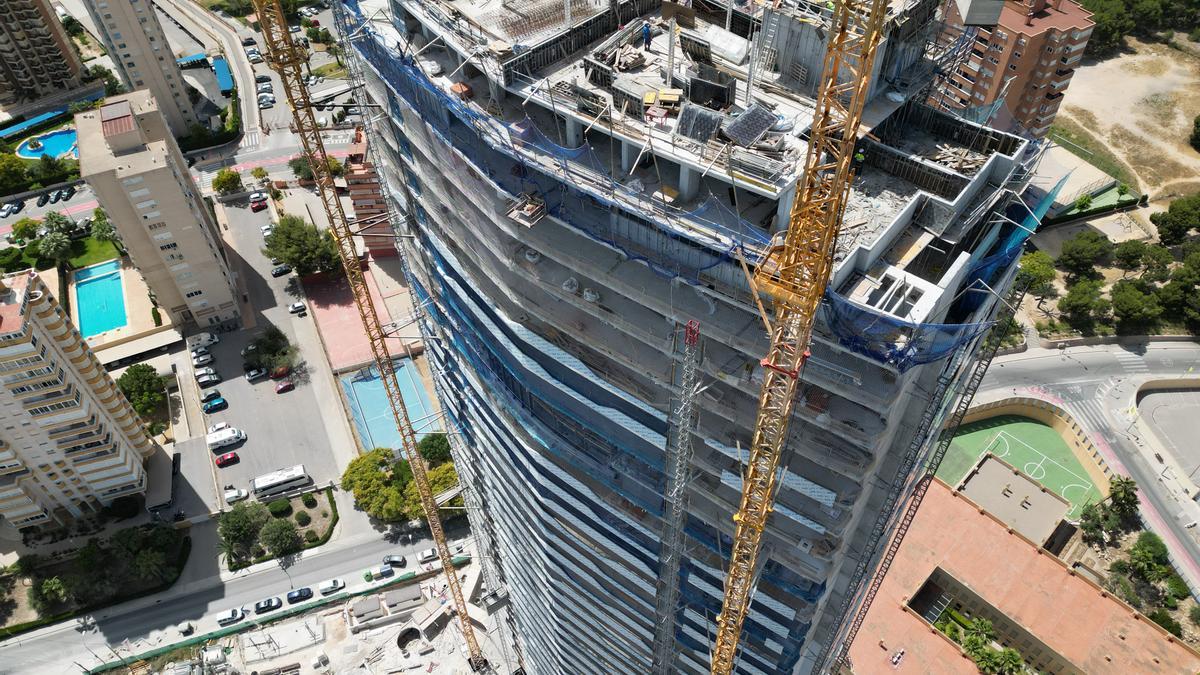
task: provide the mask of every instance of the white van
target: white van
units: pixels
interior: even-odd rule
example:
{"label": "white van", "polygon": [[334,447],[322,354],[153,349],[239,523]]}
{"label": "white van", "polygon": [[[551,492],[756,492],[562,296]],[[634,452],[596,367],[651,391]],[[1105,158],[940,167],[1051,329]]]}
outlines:
{"label": "white van", "polygon": [[209,450],[213,450],[240,442],[247,438],[246,433],[240,429],[229,427],[207,434],[206,439],[207,445]]}
{"label": "white van", "polygon": [[318,591],[323,595],[328,595],[343,589],[346,585],[345,581],[339,578],[334,578],[321,582],[318,586]]}
{"label": "white van", "polygon": [[199,347],[207,347],[219,342],[219,337],[209,332],[203,332],[186,338],[186,345],[189,350]]}
{"label": "white van", "polygon": [[438,559],[439,555],[436,548],[430,548],[421,552],[418,557],[419,563],[428,563]]}

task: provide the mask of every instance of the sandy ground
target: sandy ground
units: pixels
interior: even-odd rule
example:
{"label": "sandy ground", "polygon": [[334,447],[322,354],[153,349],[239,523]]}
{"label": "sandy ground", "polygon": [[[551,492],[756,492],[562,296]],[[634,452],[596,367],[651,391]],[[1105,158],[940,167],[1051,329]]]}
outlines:
{"label": "sandy ground", "polygon": [[1077,69],[1059,116],[1071,119],[1091,131],[1134,170],[1144,191],[1156,198],[1193,192],[1200,188],[1200,155],[1187,144],[1193,118],[1200,113],[1200,58],[1159,44],[1142,44],[1130,38],[1131,53],[1084,65]]}

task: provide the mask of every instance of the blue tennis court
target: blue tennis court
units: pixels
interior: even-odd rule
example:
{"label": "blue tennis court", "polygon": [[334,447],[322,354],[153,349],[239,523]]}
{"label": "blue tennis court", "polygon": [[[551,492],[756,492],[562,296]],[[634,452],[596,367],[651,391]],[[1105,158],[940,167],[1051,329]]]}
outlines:
{"label": "blue tennis court", "polygon": [[128,325],[121,277],[119,259],[77,270],[74,275],[76,292],[77,312],[79,320],[79,332],[85,338]]}
{"label": "blue tennis court", "polygon": [[[350,407],[357,435],[363,448],[369,450],[379,447],[396,448],[400,446],[400,439],[378,370],[374,366],[341,375],[339,380]],[[407,358],[399,358],[394,361],[403,399],[418,440],[427,434],[442,431],[441,418],[434,415],[435,409],[431,402],[414,364]]]}

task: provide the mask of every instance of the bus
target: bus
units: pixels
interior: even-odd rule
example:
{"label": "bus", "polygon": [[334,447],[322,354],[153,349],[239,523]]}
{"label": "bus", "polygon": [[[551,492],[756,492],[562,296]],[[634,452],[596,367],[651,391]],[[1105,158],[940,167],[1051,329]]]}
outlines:
{"label": "bus", "polygon": [[295,488],[310,484],[313,480],[306,474],[304,465],[297,465],[289,468],[273,472],[254,478],[251,482],[251,489],[256,498],[260,499],[283,493]]}

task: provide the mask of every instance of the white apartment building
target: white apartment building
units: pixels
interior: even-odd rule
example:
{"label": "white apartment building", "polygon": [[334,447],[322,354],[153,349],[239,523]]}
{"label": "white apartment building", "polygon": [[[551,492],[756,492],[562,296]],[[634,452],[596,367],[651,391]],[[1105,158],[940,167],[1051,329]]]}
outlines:
{"label": "white apartment building", "polygon": [[212,326],[236,319],[239,314],[234,286],[225,252],[214,221],[191,176],[177,144],[148,91],[140,91],[110,99],[102,108],[76,116],[81,174],[120,233],[124,246],[154,295],[159,307],[170,312],[173,323]]}
{"label": "white apartment building", "polygon": [[0,278],[0,501],[0,516],[14,527],[25,528],[49,522],[65,522],[100,508],[120,496],[145,492],[148,478],[142,464],[155,447],[142,430],[138,416],[72,324],[67,315],[35,273],[27,270]]}
{"label": "white apartment building", "polygon": [[153,3],[148,0],[85,0],[85,4],[101,34],[101,38],[126,88],[131,91],[147,89],[157,101],[158,106],[175,137],[188,136],[190,124],[201,123],[188,96],[181,70],[155,13]]}

